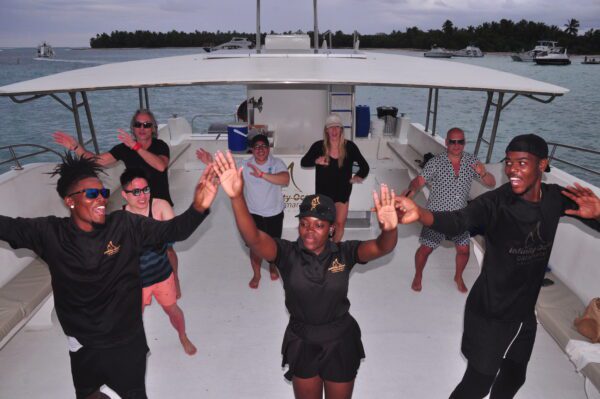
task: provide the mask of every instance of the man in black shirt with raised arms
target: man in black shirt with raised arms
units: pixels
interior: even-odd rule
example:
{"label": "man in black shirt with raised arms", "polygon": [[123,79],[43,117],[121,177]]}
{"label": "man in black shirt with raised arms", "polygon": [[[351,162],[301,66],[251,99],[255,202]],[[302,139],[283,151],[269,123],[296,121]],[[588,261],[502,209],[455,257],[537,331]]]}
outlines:
{"label": "man in black shirt with raised arms", "polygon": [[216,195],[215,175],[211,164],[206,168],[196,188],[192,206],[182,214],[166,222],[157,221],[121,210],[105,215],[105,208],[109,194],[98,177],[99,167],[94,161],[84,158],[75,158],[68,153],[63,163],[57,166],[55,173],[59,175],[57,191],[70,211],[69,219],[52,216],[26,219],[0,216],[0,239],[6,241],[14,248],[29,248],[47,263],[51,274],[57,316],[68,339],[73,380],[77,398],[106,398],[99,390],[104,383],[124,398],[146,398],[145,383],[146,356],[148,350],[142,322],[141,285],[139,260],[144,245],[186,240],[205,218]]}
{"label": "man in black shirt with raised arms", "polygon": [[565,189],[557,185],[542,183],[543,171],[549,171],[547,142],[536,134],[515,136],[506,149],[505,170],[509,183],[481,195],[461,210],[450,212],[431,212],[418,206],[410,198],[397,197],[397,209],[402,224],[418,221],[432,229],[451,236],[466,230],[480,229],[485,236],[486,250],[480,274],[468,296],[465,308],[462,352],[469,361],[463,378],[451,395],[451,399],[484,398],[491,390],[490,399],[513,398],[525,381],[527,365],[534,345],[536,326],[534,309],[548,263],[560,217],[566,215],[574,217],[600,232],[600,198],[589,189],[577,185]]}

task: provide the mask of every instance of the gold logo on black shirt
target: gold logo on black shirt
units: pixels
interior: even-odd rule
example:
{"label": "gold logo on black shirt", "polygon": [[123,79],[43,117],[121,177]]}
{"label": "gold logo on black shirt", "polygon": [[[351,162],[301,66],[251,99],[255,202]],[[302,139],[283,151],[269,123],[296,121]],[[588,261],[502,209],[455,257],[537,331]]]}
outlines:
{"label": "gold logo on black shirt", "polygon": [[333,273],[336,273],[341,272],[345,270],[346,265],[339,262],[337,258],[332,262],[332,263],[331,267],[328,270]]}
{"label": "gold logo on black shirt", "polygon": [[315,210],[318,205],[320,205],[320,200],[318,196],[311,201],[311,211]]}
{"label": "gold logo on black shirt", "polygon": [[115,245],[110,241],[107,246],[107,250],[103,253],[110,256],[117,254],[120,250],[120,246]]}

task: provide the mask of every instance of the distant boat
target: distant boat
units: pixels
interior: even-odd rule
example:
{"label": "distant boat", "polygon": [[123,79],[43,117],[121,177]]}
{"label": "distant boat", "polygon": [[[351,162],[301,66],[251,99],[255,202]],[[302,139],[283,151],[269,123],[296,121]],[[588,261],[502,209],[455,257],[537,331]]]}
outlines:
{"label": "distant boat", "polygon": [[51,45],[50,45],[45,42],[44,42],[37,47],[37,57],[42,58],[49,58],[54,57],[55,53]]}
{"label": "distant boat", "polygon": [[535,63],[539,65],[567,65],[572,64],[568,56],[566,48],[564,50],[559,47],[555,47],[551,52],[544,54],[539,55],[534,58]]}
{"label": "distant boat", "polygon": [[433,58],[451,58],[453,54],[453,53],[443,48],[442,48],[435,45],[429,51],[425,52],[424,53],[424,57]]}
{"label": "distant boat", "polygon": [[596,65],[600,64],[600,59],[592,58],[588,58],[586,55],[581,63],[582,64]]}
{"label": "distant boat", "polygon": [[470,45],[465,48],[460,50],[458,50],[453,52],[452,55],[456,57],[470,57],[474,58],[479,57],[483,57],[484,53],[478,47],[471,45]]}
{"label": "distant boat", "polygon": [[525,62],[533,62],[536,56],[550,53],[551,52],[558,47],[558,42],[545,40],[539,40],[533,50],[525,51],[511,55],[512,61]]}
{"label": "distant boat", "polygon": [[232,50],[249,49],[253,47],[254,43],[245,38],[241,37],[233,37],[230,41],[211,48],[205,48],[205,50],[209,51],[228,50]]}

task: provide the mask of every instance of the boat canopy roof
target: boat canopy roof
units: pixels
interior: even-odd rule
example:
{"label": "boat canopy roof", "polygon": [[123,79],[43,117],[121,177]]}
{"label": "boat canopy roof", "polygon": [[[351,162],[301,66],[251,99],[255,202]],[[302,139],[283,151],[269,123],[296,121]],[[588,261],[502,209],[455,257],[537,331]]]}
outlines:
{"label": "boat canopy roof", "polygon": [[299,52],[257,53],[252,49],[211,54],[207,53],[114,63],[69,71],[0,87],[0,96],[39,95],[57,93],[131,88],[231,84],[341,84],[374,86],[378,85],[404,87],[468,90],[556,96],[566,94],[569,89],[504,72],[459,62],[430,59],[414,56],[373,52],[339,52],[315,53]]}

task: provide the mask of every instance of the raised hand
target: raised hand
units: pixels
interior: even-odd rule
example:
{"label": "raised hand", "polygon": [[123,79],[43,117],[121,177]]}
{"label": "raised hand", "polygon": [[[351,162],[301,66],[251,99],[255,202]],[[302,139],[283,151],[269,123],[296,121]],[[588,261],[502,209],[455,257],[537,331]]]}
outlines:
{"label": "raised hand", "polygon": [[486,168],[485,167],[481,162],[477,161],[476,163],[472,165],[472,166],[475,171],[479,176],[483,176],[486,172]]}
{"label": "raised hand", "polygon": [[565,210],[565,214],[576,216],[587,219],[600,219],[600,198],[590,189],[582,186],[575,182],[573,186],[567,186],[565,190],[561,191],[561,193],[572,200],[578,205],[578,209],[574,210]]}
{"label": "raised hand", "polygon": [[404,224],[409,224],[418,221],[420,216],[419,207],[415,204],[413,200],[403,196],[395,198],[396,205],[395,205],[399,223]]}
{"label": "raised hand", "polygon": [[197,185],[195,190],[193,206],[199,211],[202,212],[209,208],[216,197],[218,189],[217,180],[217,176],[213,164],[209,164],[203,172]]}
{"label": "raised hand", "polygon": [[57,131],[52,134],[54,135],[53,136],[54,142],[64,147],[68,150],[73,150],[78,146],[78,142],[75,139],[75,138],[68,134],[61,131]]}
{"label": "raised hand", "polygon": [[118,129],[119,134],[118,135],[118,139],[124,144],[128,147],[131,148],[136,144],[136,141],[133,136],[129,134],[129,133],[122,129]]}
{"label": "raised hand", "polygon": [[383,231],[390,231],[396,228],[398,224],[398,218],[395,207],[395,194],[393,190],[390,191],[386,184],[381,184],[380,195],[378,195],[376,191],[373,191],[373,198],[377,215],[377,217]]}
{"label": "raised hand", "polygon": [[243,185],[242,168],[240,168],[238,170],[230,150],[225,155],[221,152],[219,150],[215,155],[214,169],[219,178],[221,186],[227,195],[231,198],[235,198],[241,196],[243,191]]}
{"label": "raised hand", "polygon": [[250,174],[255,177],[260,178],[262,173],[263,173],[257,166],[249,162],[248,161],[247,166],[251,168],[251,170]]}
{"label": "raised hand", "polygon": [[196,157],[203,163],[207,165],[213,162],[213,158],[211,154],[202,148],[199,148],[196,152]]}

